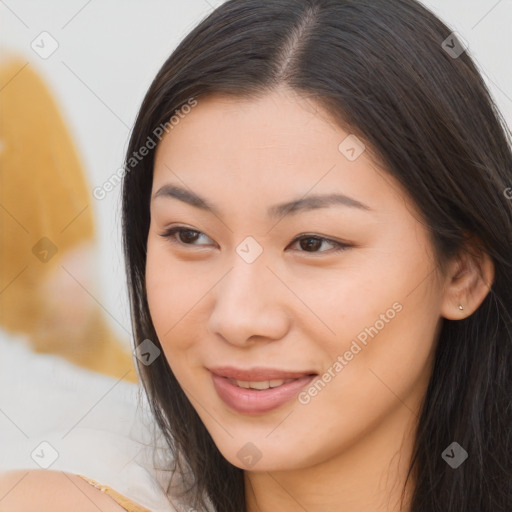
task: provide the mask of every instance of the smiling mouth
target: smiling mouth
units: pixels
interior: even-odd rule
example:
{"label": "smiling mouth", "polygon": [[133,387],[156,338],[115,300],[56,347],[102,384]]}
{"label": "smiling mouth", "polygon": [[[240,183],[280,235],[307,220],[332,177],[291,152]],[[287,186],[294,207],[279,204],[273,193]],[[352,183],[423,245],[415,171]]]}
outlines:
{"label": "smiling mouth", "polygon": [[304,373],[294,378],[245,381],[221,375],[211,372],[212,383],[219,398],[231,409],[241,414],[250,415],[257,415],[267,413],[292,401],[302,389],[311,383],[319,375]]}

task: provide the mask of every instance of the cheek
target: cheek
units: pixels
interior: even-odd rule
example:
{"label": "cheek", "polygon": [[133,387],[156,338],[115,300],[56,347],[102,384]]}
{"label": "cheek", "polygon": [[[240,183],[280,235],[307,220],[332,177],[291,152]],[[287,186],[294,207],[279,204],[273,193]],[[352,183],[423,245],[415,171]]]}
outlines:
{"label": "cheek", "polygon": [[329,348],[332,364],[323,371],[333,373],[336,377],[326,376],[331,381],[326,386],[332,386],[317,403],[319,413],[324,410],[326,416],[323,421],[339,421],[348,429],[376,424],[393,409],[402,408],[405,415],[410,411],[416,411],[430,378],[435,345],[436,327],[436,317],[428,307],[421,309],[415,300],[410,297],[400,301],[401,309],[396,311],[393,318],[386,312],[387,300],[382,302],[382,307],[379,311],[388,322],[372,315],[362,326],[346,322],[347,332],[352,332],[335,346]]}
{"label": "cheek", "polygon": [[374,411],[382,408],[382,401],[396,400],[396,396],[404,397],[420,380],[424,380],[429,373],[439,322],[439,306],[441,302],[441,290],[436,286],[432,276],[426,279],[431,271],[431,264],[425,255],[415,250],[415,254],[391,255],[383,254],[373,260],[378,264],[348,271],[333,284],[324,283],[324,294],[316,303],[321,306],[322,317],[333,333],[322,336],[322,344],[328,357],[324,371],[326,386],[332,389],[332,393],[325,393],[326,400],[338,401],[342,398],[358,410],[361,403],[370,402],[375,405]]}
{"label": "cheek", "polygon": [[200,303],[211,286],[206,278],[201,277],[198,272],[192,272],[192,263],[186,263],[170,257],[170,250],[165,241],[156,239],[150,235],[148,242],[146,270],[146,290],[149,309],[152,321],[159,340],[170,364],[172,360],[171,355],[178,357],[179,353],[194,345],[194,329],[190,328],[205,322],[203,318],[199,319],[201,312]]}
{"label": "cheek", "polygon": [[177,316],[180,312],[183,302],[183,280],[178,278],[176,267],[170,263],[164,247],[162,241],[156,240],[150,235],[148,241],[146,271],[146,290],[149,309],[153,324],[162,346],[165,344],[165,340],[172,331],[177,321]]}
{"label": "cheek", "polygon": [[[433,342],[431,333],[418,325],[417,311],[410,302],[404,301],[403,308],[387,323],[376,325],[382,329],[374,330],[376,322],[372,319],[363,325],[348,324],[345,319],[339,328],[346,326],[348,333],[337,335],[337,342],[324,345],[330,357],[317,380],[299,396],[298,413],[295,417],[298,424],[303,423],[304,429],[297,430],[296,436],[307,436],[307,432],[325,432],[324,441],[319,441],[313,450],[326,456],[333,451],[344,449],[354,443],[357,438],[377,428],[396,413],[405,420],[414,418],[426,390],[431,371],[431,359]],[[348,331],[367,334],[365,344],[355,336],[351,336]]]}
{"label": "cheek", "polygon": [[188,338],[183,331],[183,327],[186,322],[179,320],[186,314],[185,307],[187,300],[186,294],[190,292],[190,288],[183,286],[183,280],[179,279],[175,269],[171,269],[161,251],[152,250],[149,243],[148,248],[146,272],[146,287],[149,310],[154,327],[164,355],[173,373],[180,383],[186,382],[190,365],[185,361],[187,348],[190,344],[190,332]]}
{"label": "cheek", "polygon": [[[146,293],[151,317],[158,335],[162,334],[164,320],[166,316],[166,312],[172,311],[173,307],[171,301],[174,294],[171,294],[169,285],[172,278],[165,260],[162,256],[162,251],[155,247],[156,243],[152,242],[150,237],[148,242],[145,279],[146,283]],[[168,329],[172,326],[168,324]]]}

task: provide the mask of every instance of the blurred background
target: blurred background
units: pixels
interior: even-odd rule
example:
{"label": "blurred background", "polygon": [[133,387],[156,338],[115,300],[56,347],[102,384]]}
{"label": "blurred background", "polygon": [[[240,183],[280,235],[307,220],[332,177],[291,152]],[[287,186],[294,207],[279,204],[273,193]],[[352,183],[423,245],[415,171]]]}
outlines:
{"label": "blurred background", "polygon": [[[222,2],[213,0],[70,0],[64,1],[0,0],[0,12],[0,430],[0,468],[44,466],[84,472],[103,481],[116,478],[102,471],[118,456],[117,475],[124,474],[138,449],[114,448],[113,438],[131,435],[132,430],[111,427],[121,418],[128,425],[137,401],[129,313],[121,246],[119,178],[130,131],[145,93],[160,66],[190,29]],[[512,122],[512,0],[428,0],[423,2],[464,39],[509,126]],[[103,455],[101,469],[96,461],[100,450]],[[106,458],[107,444],[113,452]]]}

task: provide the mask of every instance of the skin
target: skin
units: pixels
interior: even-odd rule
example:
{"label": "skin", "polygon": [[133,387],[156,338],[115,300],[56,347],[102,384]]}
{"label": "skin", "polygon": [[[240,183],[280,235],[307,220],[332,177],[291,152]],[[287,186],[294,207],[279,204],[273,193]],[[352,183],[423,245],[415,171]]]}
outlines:
{"label": "skin", "polygon": [[[411,453],[413,431],[430,376],[436,342],[443,318],[458,320],[470,315],[484,300],[495,272],[486,253],[477,259],[464,253],[453,259],[442,274],[436,262],[425,225],[403,188],[364,151],[354,162],[349,160],[337,148],[349,133],[336,126],[314,102],[282,87],[256,100],[216,96],[204,97],[163,139],[156,152],[146,272],[148,302],[155,329],[172,370],[226,460],[244,469],[248,512],[293,511],[323,512],[335,510],[366,512],[396,511]],[[270,412],[253,416],[233,411],[218,397],[208,367],[227,365],[244,368],[259,366],[323,374],[349,349],[359,333],[376,322],[395,302],[403,306],[307,405],[295,399]],[[280,219],[268,219],[266,212],[271,205],[310,195],[340,192],[368,205],[368,212],[340,205],[299,212]],[[178,185],[203,197],[219,209],[218,216],[156,192],[166,184]],[[236,247],[249,235],[257,240],[264,252],[251,264],[237,255]],[[294,239],[303,234],[322,236],[352,245],[339,253],[329,241],[309,248]],[[256,446],[262,458],[250,468],[236,454],[249,442]],[[161,236],[167,228],[178,225],[201,233],[175,234],[174,239]]]}
{"label": "skin", "polygon": [[67,512],[71,510],[78,512],[123,512],[126,510],[118,504],[109,496],[77,476],[49,470],[21,470],[0,474],[0,512]]}

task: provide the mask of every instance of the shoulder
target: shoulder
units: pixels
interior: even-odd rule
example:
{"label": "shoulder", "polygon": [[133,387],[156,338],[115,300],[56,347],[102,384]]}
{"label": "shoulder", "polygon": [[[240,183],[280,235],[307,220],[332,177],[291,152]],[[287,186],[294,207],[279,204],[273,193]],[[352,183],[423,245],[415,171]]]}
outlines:
{"label": "shoulder", "polygon": [[72,510],[76,512],[97,512],[99,508],[104,512],[126,512],[125,508],[121,507],[112,497],[98,489],[79,476],[57,471],[41,470],[17,470],[0,474],[0,512],[68,512]]}

